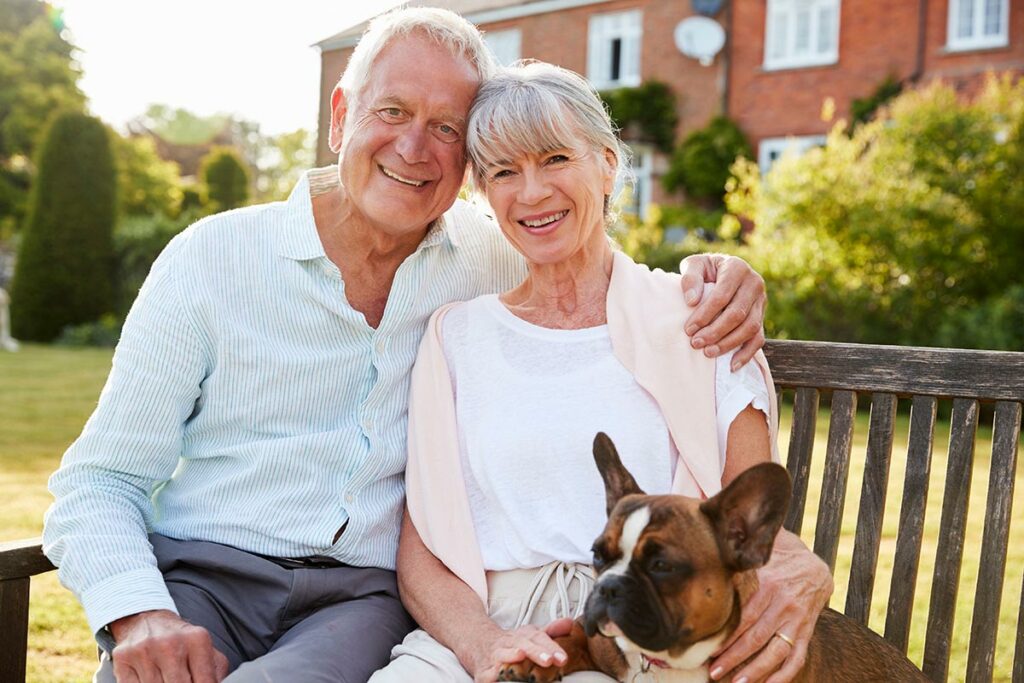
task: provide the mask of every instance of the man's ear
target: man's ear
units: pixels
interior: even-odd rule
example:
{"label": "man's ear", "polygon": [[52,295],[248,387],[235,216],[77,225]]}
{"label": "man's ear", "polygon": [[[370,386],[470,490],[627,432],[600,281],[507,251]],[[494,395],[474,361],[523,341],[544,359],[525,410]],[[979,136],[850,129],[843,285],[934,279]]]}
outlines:
{"label": "man's ear", "polygon": [[700,509],[711,520],[725,566],[735,571],[742,571],[763,566],[769,559],[775,538],[781,527],[789,504],[791,489],[789,475],[782,466],[772,463],[760,463],[743,472],[720,493],[701,504]]}
{"label": "man's ear", "polygon": [[628,470],[624,467],[612,441],[605,433],[599,432],[595,437],[593,445],[593,452],[596,464],[604,482],[606,491],[606,511],[609,516],[619,500],[626,495],[643,493]]}
{"label": "man's ear", "polygon": [[329,147],[333,153],[340,153],[343,137],[343,130],[345,118],[348,110],[348,103],[340,85],[334,87],[331,97],[331,117],[328,140]]}

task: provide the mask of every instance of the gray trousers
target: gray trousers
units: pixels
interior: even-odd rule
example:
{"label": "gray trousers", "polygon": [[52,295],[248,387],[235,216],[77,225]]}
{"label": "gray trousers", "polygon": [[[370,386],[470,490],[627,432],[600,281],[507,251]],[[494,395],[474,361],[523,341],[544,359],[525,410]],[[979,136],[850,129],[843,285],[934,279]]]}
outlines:
{"label": "gray trousers", "polygon": [[[210,631],[214,646],[227,657],[231,673],[224,683],[365,683],[374,671],[388,663],[390,650],[415,626],[399,601],[395,573],[384,569],[342,566],[325,568],[285,568],[268,559],[226,546],[201,541],[179,541],[152,533],[150,540],[166,583],[181,617]],[[107,653],[103,653],[95,683],[114,683],[113,668]]]}

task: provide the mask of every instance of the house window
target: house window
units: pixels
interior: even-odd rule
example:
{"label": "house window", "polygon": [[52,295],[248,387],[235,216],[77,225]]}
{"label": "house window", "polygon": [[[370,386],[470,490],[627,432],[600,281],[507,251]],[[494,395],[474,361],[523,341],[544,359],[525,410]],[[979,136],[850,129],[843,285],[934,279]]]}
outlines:
{"label": "house window", "polygon": [[596,89],[638,86],[641,82],[640,71],[640,57],[642,26],[641,22],[642,14],[639,10],[624,12],[594,15],[590,17],[588,39],[588,77]]}
{"label": "house window", "polygon": [[521,58],[521,32],[518,28],[484,33],[484,40],[498,63],[504,66],[510,65]]}
{"label": "house window", "polygon": [[955,51],[1007,46],[1009,44],[1008,29],[1009,0],[950,0],[949,5],[947,48]]}
{"label": "house window", "polygon": [[814,147],[825,145],[826,135],[813,135],[811,136],[794,136],[767,138],[761,140],[758,147],[758,162],[762,175],[768,172],[774,163],[786,153],[799,155]]}
{"label": "house window", "polygon": [[646,145],[631,145],[630,150],[632,155],[631,162],[632,177],[626,187],[627,199],[622,208],[623,212],[636,216],[641,219],[646,218],[646,213],[651,204],[652,194],[653,148]]}
{"label": "house window", "polygon": [[840,0],[767,0],[764,69],[795,68],[836,63],[838,57]]}

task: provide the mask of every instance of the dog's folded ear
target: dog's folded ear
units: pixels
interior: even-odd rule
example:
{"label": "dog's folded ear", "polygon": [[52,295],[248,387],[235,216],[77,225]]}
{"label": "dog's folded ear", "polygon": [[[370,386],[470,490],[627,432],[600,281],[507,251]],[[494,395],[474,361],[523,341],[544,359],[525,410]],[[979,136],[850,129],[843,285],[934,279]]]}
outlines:
{"label": "dog's folded ear", "polygon": [[611,439],[604,432],[598,432],[593,442],[593,452],[596,464],[604,482],[606,493],[606,512],[610,515],[616,504],[622,497],[632,494],[644,494],[633,477],[624,466]]}
{"label": "dog's folded ear", "polygon": [[759,567],[765,564],[769,559],[775,538],[783,522],[788,506],[791,493],[791,483],[785,468],[773,463],[763,463],[754,466],[742,473],[721,492],[701,504],[700,508],[710,519],[715,529],[718,543],[725,565],[737,572]]}

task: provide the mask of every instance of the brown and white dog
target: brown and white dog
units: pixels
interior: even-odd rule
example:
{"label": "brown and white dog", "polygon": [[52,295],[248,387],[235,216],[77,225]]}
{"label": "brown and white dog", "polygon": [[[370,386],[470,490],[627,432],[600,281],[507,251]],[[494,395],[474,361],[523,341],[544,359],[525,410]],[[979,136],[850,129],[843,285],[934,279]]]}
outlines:
{"label": "brown and white dog", "polygon": [[[502,668],[498,680],[545,683],[577,671],[599,670],[620,681],[652,681],[668,683],[704,683],[710,680],[707,662],[739,625],[741,604],[757,589],[756,569],[767,562],[788,507],[791,487],[787,471],[779,465],[767,463],[750,468],[714,497],[703,501],[675,495],[646,496],[623,465],[609,437],[599,432],[594,443],[594,456],[605,484],[609,520],[603,533],[594,543],[594,566],[598,576],[584,614],[568,636],[555,639],[569,655],[563,666],[542,667],[527,660]],[[922,673],[901,653],[869,629],[828,608],[818,620],[805,665],[796,680],[806,682],[928,681]]]}

